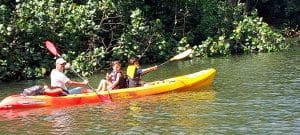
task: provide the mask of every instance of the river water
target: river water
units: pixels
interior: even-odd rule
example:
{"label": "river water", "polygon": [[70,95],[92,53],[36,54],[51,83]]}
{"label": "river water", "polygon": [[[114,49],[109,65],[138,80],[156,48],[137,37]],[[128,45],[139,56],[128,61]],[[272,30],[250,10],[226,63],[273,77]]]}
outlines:
{"label": "river water", "polygon": [[[108,103],[74,106],[58,108],[44,108],[28,110],[8,111],[0,116],[0,134],[181,134],[179,135],[188,134],[300,134],[300,47],[295,47],[283,52],[254,54],[250,55],[222,57],[216,58],[199,58],[169,63],[162,67],[158,70],[146,75],[143,79],[149,81],[158,80],[194,72],[212,67],[216,69],[217,73],[214,81],[212,87],[198,90],[164,94]],[[29,87],[35,84],[46,83],[50,82],[46,79],[35,81],[25,81],[21,82],[0,84],[0,97],[2,100],[6,96],[20,92],[23,88]],[[91,85],[96,87],[103,74],[96,74],[90,80]]]}

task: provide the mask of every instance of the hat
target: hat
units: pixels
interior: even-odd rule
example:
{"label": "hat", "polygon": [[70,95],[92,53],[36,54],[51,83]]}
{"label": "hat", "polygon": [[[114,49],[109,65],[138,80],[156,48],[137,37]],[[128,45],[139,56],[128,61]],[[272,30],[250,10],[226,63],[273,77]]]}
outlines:
{"label": "hat", "polygon": [[63,58],[59,58],[56,60],[56,64],[62,64],[67,63]]}

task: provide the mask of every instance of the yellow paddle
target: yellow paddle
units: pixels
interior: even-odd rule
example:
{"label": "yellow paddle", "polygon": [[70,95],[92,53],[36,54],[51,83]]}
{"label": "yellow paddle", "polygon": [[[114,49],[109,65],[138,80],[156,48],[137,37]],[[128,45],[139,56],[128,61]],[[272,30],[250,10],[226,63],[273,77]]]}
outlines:
{"label": "yellow paddle", "polygon": [[167,61],[157,66],[159,67],[169,62],[177,60],[180,60],[187,57],[188,56],[192,53],[192,49],[189,49],[183,52],[178,54]]}

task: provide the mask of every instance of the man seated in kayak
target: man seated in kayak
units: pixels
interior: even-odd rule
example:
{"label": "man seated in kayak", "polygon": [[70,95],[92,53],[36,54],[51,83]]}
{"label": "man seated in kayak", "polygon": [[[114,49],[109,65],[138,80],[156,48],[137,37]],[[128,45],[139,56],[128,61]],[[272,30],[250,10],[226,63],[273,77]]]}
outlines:
{"label": "man seated in kayak", "polygon": [[144,81],[141,80],[141,76],[146,74],[147,73],[148,73],[157,69],[158,67],[157,65],[147,68],[143,69],[140,67],[138,58],[134,57],[132,58],[128,61],[127,73],[129,81],[129,87],[137,87],[142,86],[144,85]]}
{"label": "man seated in kayak", "polygon": [[113,69],[113,70],[109,75],[107,72],[106,79],[102,79],[100,82],[98,87],[96,91],[97,91],[98,94],[101,91],[117,89],[120,89],[121,88],[120,85],[121,80],[123,76],[123,71],[121,69],[121,65],[119,61],[113,61],[111,64],[111,65]]}
{"label": "man seated in kayak", "polygon": [[[66,92],[69,94],[77,94],[89,92],[91,91],[82,87],[84,87],[88,84],[88,80],[84,80],[83,82],[79,82],[71,80],[63,73],[65,68],[66,68],[71,65],[67,65],[66,67],[67,62],[62,58],[58,58],[55,63],[56,65],[55,69],[52,70],[50,75],[51,83],[51,89],[53,89],[57,91],[56,93],[59,95],[65,92]],[[66,85],[75,87],[77,87],[70,90],[67,90],[67,89]],[[55,89],[57,88],[62,88],[60,89]],[[47,95],[47,92],[46,93]]]}

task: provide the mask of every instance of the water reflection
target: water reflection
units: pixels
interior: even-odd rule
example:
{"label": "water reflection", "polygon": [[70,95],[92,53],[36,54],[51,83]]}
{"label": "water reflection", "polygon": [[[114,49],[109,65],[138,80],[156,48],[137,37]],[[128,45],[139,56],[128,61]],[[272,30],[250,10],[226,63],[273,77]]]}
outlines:
{"label": "water reflection", "polygon": [[[199,126],[199,121],[202,117],[206,117],[210,110],[206,105],[212,103],[215,98],[216,92],[210,89],[204,90],[175,93],[171,93],[146,97],[137,99],[127,100],[112,103],[98,106],[100,110],[101,115],[106,116],[100,119],[100,121],[106,121],[106,125],[97,125],[99,129],[112,129],[101,133],[113,133],[117,134],[122,133],[140,133],[142,134],[146,132],[149,133],[168,133],[173,130],[184,128],[187,128],[191,126]],[[162,128],[168,126],[174,127],[162,132]],[[195,110],[194,107],[198,107],[200,109],[196,112],[192,112]],[[204,119],[203,122],[208,123],[207,119]],[[107,123],[114,123],[108,125]]]}
{"label": "water reflection", "polygon": [[[1,117],[1,122],[7,123],[0,126],[1,132],[16,134],[24,132],[32,134],[38,133],[61,134],[73,134],[75,130],[79,133],[84,133],[88,132],[93,133],[97,132],[100,133],[115,133],[117,134],[126,132],[129,133],[142,133],[146,132],[159,133],[164,133],[158,128],[168,123],[168,125],[174,125],[174,129],[200,124],[198,120],[194,118],[201,117],[200,113],[206,113],[210,110],[205,106],[215,100],[216,92],[210,87],[199,90],[181,92],[173,92],[159,95],[155,95],[136,99],[131,99],[108,103],[65,107],[61,107],[55,108],[51,107],[23,110],[6,110],[0,111]],[[150,127],[154,124],[158,124],[153,132]],[[18,129],[24,129],[22,130],[12,130],[13,125],[17,125]],[[194,112],[192,111],[194,107],[199,107],[199,112]]]}

